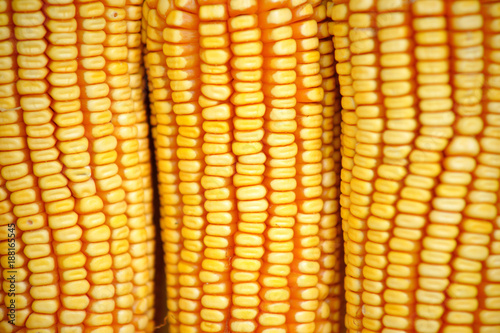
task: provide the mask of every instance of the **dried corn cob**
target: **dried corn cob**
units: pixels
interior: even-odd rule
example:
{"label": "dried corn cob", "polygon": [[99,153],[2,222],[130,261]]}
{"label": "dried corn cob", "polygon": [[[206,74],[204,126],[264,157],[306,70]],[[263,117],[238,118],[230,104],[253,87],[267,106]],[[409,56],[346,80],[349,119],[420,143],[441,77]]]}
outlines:
{"label": "dried corn cob", "polygon": [[[149,84],[154,89],[158,76],[150,75],[153,62],[166,65],[162,77],[171,90],[172,101],[170,110],[174,112],[178,132],[173,132],[178,148],[157,159],[160,172],[171,172],[176,156],[179,160],[179,193],[162,200],[162,210],[180,198],[183,202],[182,223],[172,227],[162,224],[165,243],[170,328],[174,331],[205,332],[233,331],[244,332],[326,331],[332,327],[328,320],[338,320],[339,303],[334,299],[339,290],[339,272],[329,272],[322,281],[323,311],[319,310],[320,228],[324,228],[325,270],[336,270],[333,241],[337,232],[334,202],[337,190],[323,192],[322,177],[323,152],[328,160],[327,187],[335,187],[333,151],[327,147],[333,140],[334,93],[325,98],[324,90],[334,91],[331,40],[320,49],[319,39],[329,39],[326,23],[318,33],[318,21],[325,20],[326,8],[320,1],[291,0],[265,1],[172,1],[146,2],[144,14],[154,11],[159,15],[147,21],[147,61]],[[160,144],[158,113],[154,106],[155,90],[151,95],[156,151]],[[331,131],[323,146],[323,113],[329,118],[324,127]],[[332,200],[323,213],[323,195]],[[149,56],[163,48],[164,58]],[[317,326],[316,311],[323,315],[322,324]],[[175,231],[175,227],[182,229],[182,237]],[[158,29],[150,29],[151,21]],[[326,216],[321,227],[322,213]]]}
{"label": "dried corn cob", "polygon": [[[2,218],[2,226],[11,216],[16,218],[15,247],[22,250],[12,260],[14,267],[9,267],[8,259],[2,265],[14,274],[19,284],[14,296],[4,298],[16,308],[14,321],[3,315],[0,324],[2,332],[24,331],[29,332],[131,332],[148,327],[148,318],[133,320],[133,312],[144,313],[147,309],[145,296],[138,291],[148,280],[140,273],[147,270],[146,254],[136,262],[131,261],[129,250],[134,254],[141,251],[129,247],[129,239],[134,246],[141,242],[147,229],[133,218],[144,211],[143,195],[133,191],[130,182],[122,184],[122,176],[127,180],[138,160],[124,155],[125,138],[135,139],[136,132],[124,130],[117,125],[134,119],[112,115],[132,110],[127,59],[128,50],[125,25],[111,22],[125,17],[125,1],[100,2],[15,0],[0,7],[6,12],[2,19],[6,24],[2,37],[7,42],[2,50],[6,55],[3,65],[11,62],[11,84],[2,97],[2,125],[0,133],[2,156],[2,185],[10,191],[11,213],[8,208]],[[18,168],[18,173],[9,173],[9,169]],[[10,275],[4,274],[3,279],[7,281]],[[132,141],[127,149],[135,147]],[[119,172],[118,165],[125,167]]]}
{"label": "dried corn cob", "polygon": [[[494,77],[494,55],[496,30],[493,26],[498,10],[495,0],[490,4],[480,1],[370,1],[352,0],[332,8],[332,20],[348,20],[349,24],[342,30],[343,22],[335,23],[333,29],[337,60],[341,62],[343,37],[349,34],[351,56],[343,58],[347,66],[337,65],[343,98],[353,96],[356,118],[343,111],[343,136],[350,127],[356,142],[352,161],[346,157],[352,142],[343,137],[343,179],[350,180],[350,187],[342,186],[342,195],[349,196],[349,201],[340,199],[343,207],[349,207],[348,223],[344,223],[346,244],[347,277],[345,282],[347,306],[346,326],[350,332],[494,332],[500,329],[498,311],[492,298],[498,297],[498,280],[491,272],[496,269],[495,225],[498,218],[498,190],[500,146],[496,133]],[[352,89],[342,89],[350,82],[341,80],[341,70],[351,67]]]}

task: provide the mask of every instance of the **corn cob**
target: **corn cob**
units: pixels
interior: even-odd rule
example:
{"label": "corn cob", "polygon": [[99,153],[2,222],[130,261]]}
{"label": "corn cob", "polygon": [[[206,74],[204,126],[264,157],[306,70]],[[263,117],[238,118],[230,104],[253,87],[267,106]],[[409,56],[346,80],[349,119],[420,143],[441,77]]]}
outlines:
{"label": "corn cob", "polygon": [[[162,222],[165,255],[170,329],[176,332],[217,332],[227,330],[238,332],[328,331],[330,320],[339,320],[339,303],[334,299],[340,291],[338,257],[340,253],[333,245],[337,232],[335,201],[334,152],[327,146],[333,142],[334,88],[332,48],[326,23],[318,32],[318,22],[326,19],[326,7],[319,1],[184,1],[146,2],[143,14],[150,18],[143,23],[147,48],[146,64],[150,86],[153,90],[150,97],[161,194],[163,182],[171,181],[170,192],[162,200],[162,210],[174,213],[177,223]],[[171,101],[165,111],[169,116],[164,118],[170,125],[168,142],[160,135],[161,125],[156,103],[160,99]],[[322,311],[319,306],[320,243],[325,248],[324,270],[330,270],[322,281]],[[323,154],[328,165],[325,176],[329,188],[324,194],[322,182]],[[323,112],[329,118],[324,127],[330,131],[323,145]],[[316,311],[322,314],[322,325],[316,325]],[[168,144],[169,154],[161,153],[160,146]],[[331,200],[323,212],[323,196]],[[179,181],[174,176],[178,164]],[[320,38],[327,42],[320,49]],[[298,281],[300,289],[291,289]],[[324,89],[330,92],[324,100]],[[162,174],[173,174],[168,180]],[[157,53],[162,49],[163,57]]]}
{"label": "corn cob", "polygon": [[[8,295],[5,299],[16,307],[14,324],[4,315],[0,320],[0,331],[5,332],[131,332],[147,328],[148,318],[133,320],[134,311],[139,314],[147,309],[145,296],[136,290],[148,280],[140,272],[147,271],[146,254],[137,262],[130,261],[129,248],[133,254],[141,251],[129,247],[129,239],[133,246],[145,239],[145,226],[135,222],[133,213],[144,212],[142,194],[131,191],[131,182],[123,184],[128,193],[122,188],[122,176],[127,180],[138,160],[124,155],[126,130],[117,125],[134,119],[118,115],[113,120],[113,114],[132,109],[127,62],[113,60],[127,60],[127,39],[112,33],[118,31],[125,32],[126,25],[109,23],[125,16],[125,1],[103,2],[15,0],[2,7],[5,25],[2,37],[7,42],[2,50],[6,56],[3,64],[11,63],[11,83],[2,92],[2,127],[0,132],[2,156],[2,183],[9,192],[10,205],[2,216],[2,225],[16,216],[16,249],[21,249],[13,259],[17,284],[14,298]],[[13,173],[5,167],[16,168],[21,172]],[[4,289],[9,275],[4,271]],[[6,259],[3,267],[12,269]],[[134,122],[131,141],[135,140]],[[124,166],[120,172],[117,165]]]}
{"label": "corn cob", "polygon": [[[332,11],[333,27],[336,60],[345,64],[337,64],[344,109],[352,106],[356,114],[342,110],[343,131],[342,142],[343,163],[342,180],[350,181],[350,186],[342,185],[342,195],[343,217],[347,269],[345,285],[347,306],[346,325],[349,332],[496,332],[499,328],[498,307],[493,299],[498,296],[496,272],[495,222],[498,218],[499,143],[495,128],[497,121],[492,112],[496,93],[493,82],[495,37],[494,19],[498,13],[497,3],[491,4],[479,1],[352,1],[334,4]],[[345,47],[347,34],[350,42],[350,55],[339,51]],[[342,73],[349,73],[352,80],[343,80]],[[345,137],[350,130],[355,141]],[[354,149],[351,160],[348,149]],[[346,103],[352,95],[354,103]]]}

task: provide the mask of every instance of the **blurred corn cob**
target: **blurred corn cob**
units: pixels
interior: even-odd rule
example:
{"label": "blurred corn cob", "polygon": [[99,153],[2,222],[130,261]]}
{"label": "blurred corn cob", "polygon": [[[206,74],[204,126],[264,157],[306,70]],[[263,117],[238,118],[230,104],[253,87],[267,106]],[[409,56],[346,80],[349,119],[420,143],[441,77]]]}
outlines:
{"label": "blurred corn cob", "polygon": [[349,332],[495,332],[500,330],[499,293],[497,232],[499,213],[500,143],[498,134],[496,78],[497,23],[500,4],[496,1],[384,1],[334,1],[332,12],[335,54],[342,98],[342,173],[341,198],[346,258],[346,326]]}
{"label": "blurred corn cob", "polygon": [[[146,297],[150,287],[146,223],[151,220],[151,209],[144,206],[152,200],[143,196],[143,177],[148,177],[148,167],[142,173],[139,163],[148,164],[148,156],[140,160],[136,112],[144,111],[141,85],[140,54],[134,51],[140,44],[140,38],[126,35],[128,28],[137,33],[132,21],[140,20],[141,2],[134,4],[137,9],[129,8],[124,1],[58,1],[14,0],[1,2],[2,79],[0,147],[2,168],[1,181],[5,202],[1,220],[3,241],[12,236],[8,235],[9,223],[15,224],[15,242],[2,242],[3,289],[6,295],[1,300],[15,306],[15,319],[11,322],[4,302],[0,320],[0,332],[151,332],[153,326]],[[10,263],[7,255],[12,246],[16,253]],[[13,274],[15,279],[13,291],[8,279]],[[144,139],[147,134],[143,127],[139,138]],[[135,99],[129,84],[135,88]]]}

